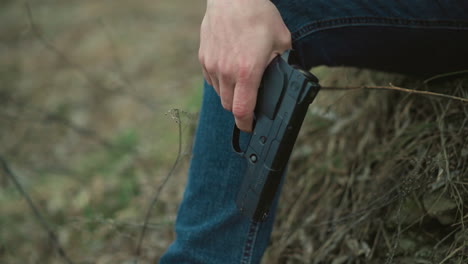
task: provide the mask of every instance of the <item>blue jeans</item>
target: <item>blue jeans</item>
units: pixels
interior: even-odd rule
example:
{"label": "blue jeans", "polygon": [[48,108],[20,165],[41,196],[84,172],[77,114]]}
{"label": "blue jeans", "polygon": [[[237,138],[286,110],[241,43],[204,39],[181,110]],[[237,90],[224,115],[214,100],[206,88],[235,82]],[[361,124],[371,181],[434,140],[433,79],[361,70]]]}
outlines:
{"label": "blue jeans", "polygon": [[[416,0],[398,1],[379,0],[371,1],[346,0],[273,0],[292,34],[294,49],[299,53],[300,63],[305,68],[320,65],[338,66],[343,65],[422,75],[429,75],[468,68],[468,1],[447,0],[443,1]],[[192,264],[197,263],[259,263],[268,244],[274,218],[275,202],[267,222],[255,223],[240,214],[235,205],[235,198],[241,182],[245,165],[243,160],[231,150],[231,135],[234,121],[231,113],[224,110],[217,95],[211,87],[205,83],[203,103],[196,135],[188,181],[176,222],[176,239],[161,259],[160,263]],[[249,135],[243,134],[244,143]]]}

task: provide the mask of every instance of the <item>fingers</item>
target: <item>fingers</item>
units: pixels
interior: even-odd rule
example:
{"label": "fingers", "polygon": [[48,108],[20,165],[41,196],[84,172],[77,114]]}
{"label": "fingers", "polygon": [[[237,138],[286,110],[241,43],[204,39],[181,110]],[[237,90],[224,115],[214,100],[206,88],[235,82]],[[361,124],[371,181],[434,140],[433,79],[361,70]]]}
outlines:
{"label": "fingers", "polygon": [[232,111],[233,95],[234,97],[235,82],[233,79],[231,74],[227,72],[224,72],[224,73],[220,75],[219,86],[220,84],[219,95],[224,109],[228,111]]}
{"label": "fingers", "polygon": [[260,84],[263,72],[268,64],[278,55],[274,53],[265,58],[257,57],[249,57],[235,61],[231,61],[224,59],[219,59],[220,63],[211,64],[201,59],[203,74],[208,84],[212,86],[216,92],[220,97],[221,103],[224,109],[233,113],[237,127],[241,130],[247,132],[251,132],[254,118],[254,110],[256,103],[258,88]]}
{"label": "fingers", "polygon": [[200,29],[200,39],[199,58],[205,80],[211,85],[220,97],[221,103],[225,109],[233,113],[238,128],[247,132],[251,132],[258,89],[263,72],[269,63],[276,55],[291,47],[291,35],[275,5],[269,1],[261,0],[240,1],[218,0],[208,2],[206,11]]}
{"label": "fingers", "polygon": [[207,67],[202,56],[199,56],[199,60],[202,67],[202,70],[204,78],[210,86],[212,86],[215,90],[218,95],[220,95],[219,86],[219,82],[216,74],[216,70],[212,67]]}
{"label": "fingers", "polygon": [[[237,127],[241,130],[247,132],[252,132],[252,128],[254,116],[253,114],[256,102],[257,94],[261,79],[263,71],[262,67],[254,67],[250,68],[244,68],[240,69],[238,76],[237,82],[234,91],[234,95],[232,105],[232,112],[234,116]],[[257,69],[262,69],[261,72]]]}
{"label": "fingers", "polygon": [[212,86],[212,82],[210,77],[204,66],[202,64],[202,70],[204,78],[209,85]]}
{"label": "fingers", "polygon": [[[256,102],[257,93],[263,71],[265,67],[259,66],[253,63],[249,66],[229,67],[233,63],[226,63],[216,67],[206,64],[202,64],[203,74],[207,82],[213,87],[220,97],[223,108],[233,113],[237,126],[241,131],[252,132],[253,114]],[[241,65],[239,62],[237,65]]]}
{"label": "fingers", "polygon": [[212,83],[211,85],[215,90],[218,95],[220,95],[219,83],[218,78],[216,74],[210,74],[211,83]]}
{"label": "fingers", "polygon": [[220,97],[223,108],[228,111],[232,111],[232,104],[235,85],[235,74],[232,70],[234,68],[230,66],[234,64],[232,62],[218,63],[216,64],[212,63],[208,63],[204,60],[203,56],[199,55],[199,60],[201,64],[204,77],[208,84],[212,86],[216,92]]}

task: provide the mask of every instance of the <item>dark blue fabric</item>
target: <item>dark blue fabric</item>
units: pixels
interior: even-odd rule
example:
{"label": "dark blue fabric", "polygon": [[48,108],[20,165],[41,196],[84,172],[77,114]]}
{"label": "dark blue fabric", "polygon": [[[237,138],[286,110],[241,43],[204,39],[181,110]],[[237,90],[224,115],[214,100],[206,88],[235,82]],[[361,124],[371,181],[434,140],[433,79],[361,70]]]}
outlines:
{"label": "dark blue fabric", "polygon": [[[246,167],[245,160],[232,150],[231,139],[234,121],[231,113],[224,110],[214,89],[205,82],[204,94],[198,127],[193,150],[188,182],[178,214],[176,226],[177,239],[159,263],[252,263],[251,260],[258,261],[268,243],[259,243],[256,241],[268,241],[272,226],[274,216],[264,223],[252,225],[249,219],[239,214],[235,204],[235,200],[242,178],[242,173]],[[245,146],[249,139],[249,134],[241,133],[240,141],[241,146]]]}
{"label": "dark blue fabric", "polygon": [[[293,37],[293,48],[298,52],[302,66],[308,68],[319,65],[346,65],[425,75],[468,68],[468,1],[422,1],[410,0],[404,1],[310,0],[275,0],[274,3],[278,8]],[[219,98],[211,87],[205,83],[203,104],[196,136],[188,181],[176,222],[176,239],[159,263],[211,263],[215,264],[228,263],[259,263],[269,240],[274,216],[273,212],[267,222],[260,224],[254,224],[240,214],[235,206],[235,197],[240,186],[242,174],[245,167],[244,161],[232,151],[230,139],[234,122],[231,114],[222,108]],[[244,143],[248,139],[248,135],[243,134]],[[272,211],[277,207],[275,202]]]}
{"label": "dark blue fabric", "polygon": [[456,70],[467,66],[468,50],[468,1],[414,1],[349,1],[329,0],[297,1],[275,0],[274,2],[281,14],[292,35],[294,49],[299,52],[303,68],[310,68],[318,65],[339,66],[350,66],[363,67],[395,72],[415,74],[427,76],[438,73]]}

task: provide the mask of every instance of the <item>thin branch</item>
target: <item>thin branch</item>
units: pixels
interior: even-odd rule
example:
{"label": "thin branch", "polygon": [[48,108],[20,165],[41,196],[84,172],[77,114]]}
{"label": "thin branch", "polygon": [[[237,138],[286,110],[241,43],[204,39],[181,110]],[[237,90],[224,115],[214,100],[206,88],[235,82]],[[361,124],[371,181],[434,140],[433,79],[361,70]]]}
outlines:
{"label": "thin branch", "polygon": [[[33,105],[27,105],[28,109],[26,109],[29,113],[33,113],[35,115],[40,115],[40,117],[30,117],[29,115],[25,115],[24,112],[20,114],[2,113],[0,115],[10,118],[15,119],[15,121],[23,120],[29,122],[37,122],[42,124],[49,123],[55,123],[60,125],[66,128],[70,129],[82,137],[91,138],[97,142],[104,147],[110,149],[115,146],[109,141],[101,136],[95,131],[89,128],[75,124],[75,123],[59,114],[60,113],[49,112]],[[19,108],[25,106],[14,100],[11,98],[10,103]]]}
{"label": "thin branch", "polygon": [[64,249],[61,245],[56,234],[47,222],[43,216],[40,212],[38,208],[34,203],[32,199],[22,186],[4,158],[0,154],[0,163],[4,172],[11,180],[14,184],[16,188],[20,193],[26,201],[28,205],[32,211],[34,216],[42,227],[48,234],[49,238],[55,246],[58,253],[61,258],[68,264],[73,264],[73,261],[69,258]]}
{"label": "thin branch", "polygon": [[132,89],[135,90],[133,84],[132,80],[128,77],[124,70],[123,64],[118,53],[118,49],[109,26],[106,24],[104,20],[100,19],[99,22],[101,25],[109,43],[112,51],[112,58],[114,62],[115,67],[118,72],[118,74],[125,83],[127,87]]}
{"label": "thin branch", "polygon": [[170,112],[172,112],[173,117],[178,125],[178,136],[179,140],[178,145],[178,151],[177,156],[170,171],[166,176],[162,183],[158,188],[155,194],[147,211],[143,226],[140,234],[139,241],[137,247],[135,251],[135,255],[136,259],[135,259],[134,263],[137,264],[141,254],[141,248],[151,214],[152,210],[156,204],[159,198],[159,196],[162,190],[175,170],[178,164],[182,157],[182,126],[179,111],[178,109],[174,109]]}
{"label": "thin branch", "polygon": [[102,86],[100,82],[96,79],[88,75],[85,69],[81,65],[77,64],[70,60],[68,56],[62,51],[52,44],[43,34],[41,30],[37,25],[34,20],[29,2],[25,2],[25,7],[27,15],[30,28],[35,37],[48,49],[57,55],[67,64],[76,69],[79,73],[85,77],[88,82],[95,86],[104,90],[109,90]]}
{"label": "thin branch", "polygon": [[454,76],[455,75],[468,74],[468,69],[466,70],[462,70],[454,72],[445,73],[437,75],[436,75],[425,80],[424,81],[423,83],[426,84],[434,80],[446,77]]}
{"label": "thin branch", "polygon": [[431,96],[449,99],[458,101],[464,103],[468,103],[468,98],[464,98],[445,94],[438,93],[427,91],[416,90],[405,88],[394,86],[390,84],[390,86],[346,86],[340,87],[326,86],[322,86],[321,89],[326,90],[350,90],[367,89],[386,90],[390,90],[414,94],[422,95]]}
{"label": "thin branch", "polygon": [[64,62],[81,74],[86,80],[89,84],[106,92],[111,93],[129,96],[133,100],[144,106],[150,110],[153,111],[157,110],[157,105],[154,105],[151,101],[144,97],[133,94],[126,91],[122,85],[116,84],[115,89],[112,89],[103,84],[101,80],[93,76],[87,72],[83,66],[73,61],[61,50],[55,46],[45,37],[39,27],[35,22],[32,13],[29,2],[25,2],[25,7],[28,19],[30,26],[32,32],[41,43],[48,49],[57,55]]}

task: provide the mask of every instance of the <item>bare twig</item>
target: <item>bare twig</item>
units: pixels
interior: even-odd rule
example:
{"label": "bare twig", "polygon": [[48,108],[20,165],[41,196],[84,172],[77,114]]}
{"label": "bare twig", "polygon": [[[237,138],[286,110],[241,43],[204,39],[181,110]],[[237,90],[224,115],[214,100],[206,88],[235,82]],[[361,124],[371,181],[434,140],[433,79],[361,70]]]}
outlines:
{"label": "bare twig", "polygon": [[173,117],[178,125],[178,136],[179,140],[178,145],[178,151],[177,156],[175,160],[171,169],[163,181],[159,186],[155,194],[147,211],[143,226],[140,234],[139,241],[137,247],[135,251],[135,259],[134,263],[137,264],[141,254],[141,247],[151,214],[152,210],[157,202],[160,194],[165,185],[168,181],[171,176],[174,172],[178,164],[182,157],[182,126],[179,111],[178,109],[172,109],[171,112]]}
{"label": "bare twig", "polygon": [[367,89],[386,90],[390,90],[414,94],[422,95],[439,97],[458,101],[464,103],[468,103],[468,99],[460,97],[444,94],[427,91],[416,90],[394,86],[390,84],[389,86],[345,86],[341,87],[325,86],[321,87],[321,89],[326,90],[350,90]]}
{"label": "bare twig", "polygon": [[[41,116],[39,117],[30,117],[27,115],[21,114],[1,113],[3,116],[17,120],[23,120],[31,122],[55,123],[72,130],[79,135],[87,138],[91,138],[97,142],[104,147],[109,149],[114,147],[112,143],[98,134],[97,132],[89,128],[75,124],[75,123],[59,114],[60,113],[49,112],[33,105],[29,104],[27,108],[28,113]],[[10,103],[11,103],[18,107],[22,107],[23,105],[11,98]]]}
{"label": "bare twig", "polygon": [[434,80],[446,77],[454,76],[455,75],[468,74],[468,69],[464,70],[462,70],[454,72],[445,73],[436,75],[425,80],[424,81],[423,83],[426,84]]}
{"label": "bare twig", "polygon": [[156,106],[151,102],[147,98],[130,93],[124,89],[123,85],[117,85],[112,89],[103,84],[101,80],[93,76],[87,72],[83,66],[71,60],[63,51],[58,48],[44,36],[42,32],[35,22],[33,18],[32,12],[30,7],[29,2],[25,2],[25,7],[31,31],[42,44],[48,49],[54,53],[64,62],[73,68],[85,78],[87,82],[93,86],[102,90],[109,93],[119,93],[130,97],[130,98],[151,110],[154,111],[156,110]]}
{"label": "bare twig", "polygon": [[4,158],[0,154],[0,161],[2,168],[4,172],[10,179],[14,184],[16,188],[20,193],[26,201],[28,205],[32,211],[34,216],[42,227],[48,234],[49,238],[55,246],[56,249],[59,255],[64,261],[64,262],[69,264],[73,264],[73,261],[69,258],[64,249],[61,245],[56,234],[47,222],[44,217],[40,212],[38,208],[34,203],[32,199],[22,186]]}
{"label": "bare twig", "polygon": [[99,20],[99,21],[103,28],[103,30],[107,38],[109,43],[112,50],[112,58],[114,62],[115,67],[118,72],[118,74],[122,79],[127,87],[132,89],[135,90],[133,86],[133,83],[130,77],[125,73],[123,65],[124,65],[118,53],[118,49],[113,37],[110,27],[106,24],[104,20]]}

